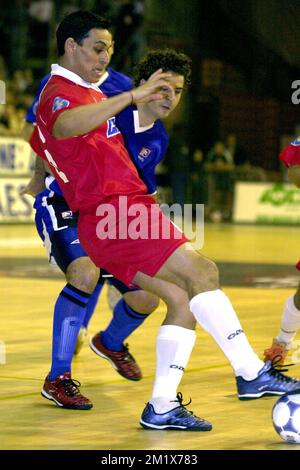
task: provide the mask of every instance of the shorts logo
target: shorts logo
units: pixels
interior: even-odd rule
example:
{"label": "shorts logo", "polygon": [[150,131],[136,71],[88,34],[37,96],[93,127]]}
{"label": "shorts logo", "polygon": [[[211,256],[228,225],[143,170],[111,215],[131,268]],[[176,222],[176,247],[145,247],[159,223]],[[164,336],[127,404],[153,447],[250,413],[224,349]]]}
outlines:
{"label": "shorts logo", "polygon": [[80,244],[80,243],[79,239],[76,239],[69,244]]}
{"label": "shorts logo", "polygon": [[58,110],[68,107],[70,103],[69,101],[60,97],[56,97],[53,102],[52,111],[53,113],[57,111]]}
{"label": "shorts logo", "polygon": [[116,119],[117,118],[113,117],[107,120],[107,137],[109,138],[115,135],[120,134],[120,131],[116,125]]}
{"label": "shorts logo", "polygon": [[64,211],[66,212],[62,212],[61,215],[63,219],[72,219],[73,214],[72,211]]}
{"label": "shorts logo", "polygon": [[138,159],[142,161],[142,162],[150,155],[151,151],[149,148],[147,148],[143,147],[140,151],[138,157]]}

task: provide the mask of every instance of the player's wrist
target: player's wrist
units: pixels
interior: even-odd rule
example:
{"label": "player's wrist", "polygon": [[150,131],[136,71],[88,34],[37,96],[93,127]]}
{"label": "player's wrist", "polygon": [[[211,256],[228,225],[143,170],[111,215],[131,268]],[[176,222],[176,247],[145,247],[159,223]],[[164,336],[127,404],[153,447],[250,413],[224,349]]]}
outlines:
{"label": "player's wrist", "polygon": [[130,101],[129,106],[133,105],[134,103],[134,96],[132,91],[130,90],[129,89],[128,93],[130,97]]}

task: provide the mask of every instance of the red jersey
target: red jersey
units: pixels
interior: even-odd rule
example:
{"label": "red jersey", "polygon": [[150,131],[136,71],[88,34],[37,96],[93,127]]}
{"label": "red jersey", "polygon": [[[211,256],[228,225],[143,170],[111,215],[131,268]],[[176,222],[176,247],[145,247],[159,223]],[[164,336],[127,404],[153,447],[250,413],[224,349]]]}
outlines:
{"label": "red jersey", "polygon": [[279,158],[282,160],[286,167],[292,166],[295,165],[300,165],[300,138],[298,138],[295,140],[280,153]]}
{"label": "red jersey", "polygon": [[74,73],[58,65],[53,65],[52,70],[52,75],[41,93],[36,118],[37,125],[30,141],[31,145],[36,153],[50,164],[62,191],[71,209],[75,211],[95,208],[101,203],[109,201],[112,196],[125,195],[142,195],[147,194],[146,186],[139,177],[138,173],[124,145],[123,137],[115,124],[115,118],[111,118],[96,129],[86,134],[64,139],[57,139],[52,136],[52,128],[58,116],[65,111],[83,105],[99,102],[107,98],[97,86],[86,82]]}

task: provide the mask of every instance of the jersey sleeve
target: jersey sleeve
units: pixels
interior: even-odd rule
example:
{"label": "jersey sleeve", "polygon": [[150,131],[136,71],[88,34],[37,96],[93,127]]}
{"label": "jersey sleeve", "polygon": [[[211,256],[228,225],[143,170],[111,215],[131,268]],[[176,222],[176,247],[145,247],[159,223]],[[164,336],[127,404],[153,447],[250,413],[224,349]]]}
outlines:
{"label": "jersey sleeve", "polygon": [[42,100],[39,110],[41,118],[43,119],[47,126],[48,130],[51,134],[53,126],[60,114],[68,110],[75,108],[84,104],[79,98],[66,91],[61,91],[50,94],[45,101]]}
{"label": "jersey sleeve", "polygon": [[280,159],[284,164],[287,168],[288,167],[296,165],[300,165],[300,138],[298,138],[294,141],[281,152],[279,156]]}
{"label": "jersey sleeve", "polygon": [[155,168],[145,168],[140,170],[140,174],[141,178],[147,187],[148,192],[151,196],[152,195],[157,192],[157,185],[156,178],[154,172]]}

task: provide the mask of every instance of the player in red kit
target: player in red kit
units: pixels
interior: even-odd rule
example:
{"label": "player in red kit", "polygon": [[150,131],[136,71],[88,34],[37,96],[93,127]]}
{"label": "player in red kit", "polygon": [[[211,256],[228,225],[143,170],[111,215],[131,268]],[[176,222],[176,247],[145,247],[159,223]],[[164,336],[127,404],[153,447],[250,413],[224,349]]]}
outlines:
{"label": "player in red kit", "polygon": [[[285,305],[281,320],[280,330],[277,337],[273,339],[272,345],[264,351],[265,359],[266,360],[278,361],[279,364],[283,364],[292,345],[292,342],[300,326],[300,282],[299,284],[296,293],[288,298]],[[300,138],[298,138],[282,151],[279,157],[286,167],[287,168],[289,180],[300,189]],[[296,266],[299,271],[300,269],[300,262],[299,260]]]}
{"label": "player in red kit", "polygon": [[[236,375],[239,399],[258,398],[267,394],[278,395],[300,389],[300,381],[284,376],[273,368],[271,363],[263,364],[250,346],[229,300],[219,287],[217,267],[212,261],[194,251],[184,235],[162,213],[142,183],[118,132],[112,117],[133,102],[148,101],[162,111],[167,106],[168,94],[173,92],[168,71],[157,70],[142,86],[107,100],[92,84],[98,80],[99,63],[108,46],[105,35],[95,15],[79,12],[67,16],[58,27],[57,36],[60,65],[53,68],[53,75],[42,92],[37,112],[37,127],[31,140],[34,150],[52,165],[64,195],[72,210],[79,212],[79,236],[84,249],[96,265],[104,268],[128,285],[136,285],[165,299],[170,286],[178,291],[178,305],[182,305],[183,309],[169,310],[157,337],[157,364],[155,381],[151,399],[144,410],[140,422],[143,427],[156,430],[167,429],[207,431],[212,428],[211,424],[188,411],[177,389],[195,341],[194,319],[213,337],[228,359]],[[60,382],[47,378],[44,387],[45,396],[52,400]],[[67,290],[64,294],[84,304],[87,293]],[[76,333],[77,323],[70,312],[63,325]],[[67,346],[60,338],[62,354]],[[78,29],[85,32],[78,38]],[[189,301],[190,311],[185,308]]]}

